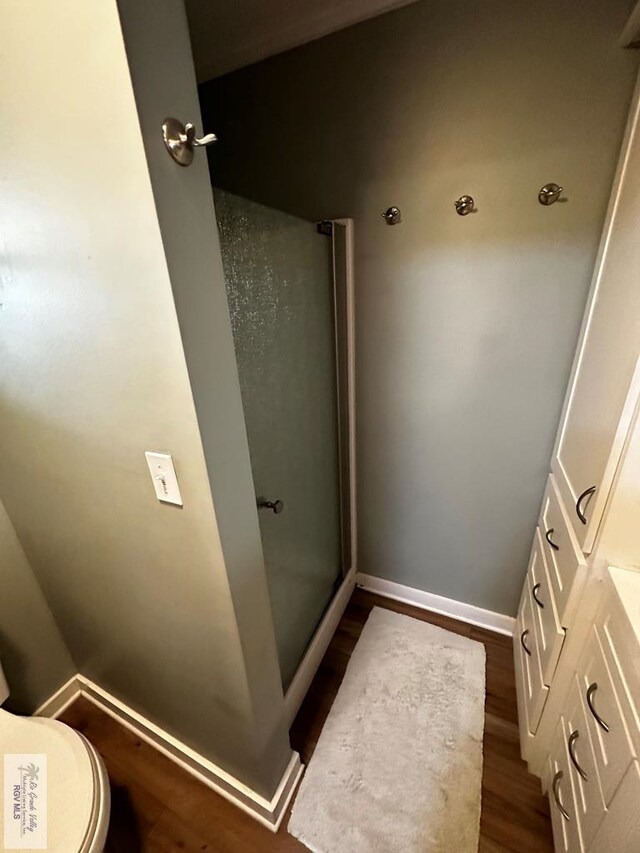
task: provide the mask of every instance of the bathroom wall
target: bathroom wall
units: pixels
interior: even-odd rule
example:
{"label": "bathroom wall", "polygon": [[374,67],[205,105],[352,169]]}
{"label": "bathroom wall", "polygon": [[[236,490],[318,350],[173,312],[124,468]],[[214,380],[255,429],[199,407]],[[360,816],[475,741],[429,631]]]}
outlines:
{"label": "bathroom wall", "polygon": [[[355,217],[359,569],[368,573],[503,613],[515,614],[637,67],[637,54],[618,48],[617,39],[632,4],[626,0],[538,0],[472,0],[464,3],[424,0],[201,86],[205,126],[221,137],[210,157],[213,182],[224,189],[307,218]],[[564,185],[566,201],[547,208],[537,202],[538,189],[549,180]],[[463,218],[456,215],[452,202],[466,192],[475,196],[478,212]],[[403,223],[389,228],[380,215],[390,204],[401,207]]]}
{"label": "bathroom wall", "polygon": [[291,755],[283,712],[282,686],[259,527],[254,486],[213,199],[204,151],[186,168],[175,163],[165,149],[159,130],[167,115],[189,118],[198,128],[202,125],[186,15],[183,0],[119,0],[118,4],[137,111],[165,255],[206,464],[238,638],[243,654],[246,693],[251,722],[242,746],[259,754],[261,781],[272,794]]}
{"label": "bathroom wall", "polygon": [[[165,252],[115,0],[89,4],[76,0],[44,5],[36,0],[8,0],[0,5],[0,28],[3,34],[0,145],[9,155],[0,161],[0,285],[0,478],[3,500],[78,670],[261,793],[270,797],[291,753],[282,722],[283,703],[263,568],[257,565],[250,533],[256,515],[249,516],[246,559],[241,565],[236,548],[244,519],[233,516],[233,506],[213,504],[207,465],[224,459],[224,443],[232,431],[244,432],[228,314],[215,315],[207,331],[229,341],[217,349],[218,360],[205,366],[218,409],[217,429],[206,437],[211,457],[205,458]],[[146,465],[144,450],[172,452],[184,501],[183,509],[157,502]],[[183,54],[182,63],[191,65],[182,4],[170,1],[163,5]],[[215,253],[213,209],[204,166],[202,186],[210,207],[198,208],[199,197],[191,198],[193,220],[210,221],[205,247]],[[217,488],[232,478],[243,444],[232,437],[225,466],[211,472]],[[186,277],[197,293],[208,286],[224,295],[224,279],[209,265],[199,279]],[[247,504],[250,479],[248,459],[237,472],[240,493]],[[188,105],[175,90],[167,95],[166,112],[181,114]],[[155,139],[174,176],[190,174],[172,163],[163,150],[158,122]],[[162,17],[159,3],[139,3],[135,12]],[[247,636],[246,615],[250,608],[255,616],[255,636]],[[235,599],[242,583],[248,603],[239,607]],[[194,76],[190,96],[197,101]]]}
{"label": "bathroom wall", "polygon": [[0,501],[0,662],[12,694],[3,707],[16,713],[31,713],[63,683],[78,671],[55,623],[49,607],[21,546],[11,522],[2,503]]}

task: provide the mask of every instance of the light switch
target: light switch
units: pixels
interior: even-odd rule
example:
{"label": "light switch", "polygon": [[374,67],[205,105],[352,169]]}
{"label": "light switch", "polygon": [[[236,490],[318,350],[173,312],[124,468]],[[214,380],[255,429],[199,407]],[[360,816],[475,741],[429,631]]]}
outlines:
{"label": "light switch", "polygon": [[146,451],[145,455],[152,479],[157,498],[160,501],[181,506],[183,505],[182,499],[172,458],[170,454]]}

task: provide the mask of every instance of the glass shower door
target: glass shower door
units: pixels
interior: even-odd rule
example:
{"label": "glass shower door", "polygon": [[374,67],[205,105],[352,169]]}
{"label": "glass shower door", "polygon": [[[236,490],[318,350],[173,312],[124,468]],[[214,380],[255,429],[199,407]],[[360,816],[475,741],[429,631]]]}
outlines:
{"label": "glass shower door", "polygon": [[311,638],[342,577],[342,550],[336,335],[331,238],[318,232],[314,223],[278,211],[215,188],[214,195],[256,495],[260,502],[259,519],[283,683],[286,690]]}

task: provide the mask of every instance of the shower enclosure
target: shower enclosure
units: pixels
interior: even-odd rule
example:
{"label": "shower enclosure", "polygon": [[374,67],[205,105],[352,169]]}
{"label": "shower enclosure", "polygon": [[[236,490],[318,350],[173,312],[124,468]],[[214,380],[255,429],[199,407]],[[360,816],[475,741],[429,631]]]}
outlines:
{"label": "shower enclosure", "polygon": [[352,446],[349,312],[348,261],[350,225],[345,221],[313,223],[218,189],[214,191],[219,233],[270,596],[283,685],[286,691],[324,614],[352,565]]}

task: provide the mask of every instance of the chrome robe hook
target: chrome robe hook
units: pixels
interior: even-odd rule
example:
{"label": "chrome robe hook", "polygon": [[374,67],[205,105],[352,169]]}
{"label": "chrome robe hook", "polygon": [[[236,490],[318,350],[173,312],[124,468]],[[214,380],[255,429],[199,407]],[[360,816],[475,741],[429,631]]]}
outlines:
{"label": "chrome robe hook", "polygon": [[388,225],[394,225],[398,224],[402,221],[401,212],[399,208],[393,206],[388,208],[381,215],[385,220]]}
{"label": "chrome robe hook", "polygon": [[162,125],[163,141],[171,157],[179,164],[183,166],[189,166],[193,159],[194,147],[205,147],[217,141],[217,136],[213,133],[207,134],[200,138],[195,136],[195,126],[191,123],[184,124],[175,118],[166,118]]}
{"label": "chrome robe hook", "polygon": [[539,203],[545,206],[548,206],[558,201],[564,188],[555,183],[548,183],[541,188],[538,195]]}
{"label": "chrome robe hook", "polygon": [[462,216],[468,215],[470,213],[475,212],[475,202],[473,197],[469,195],[464,195],[454,202],[455,209],[457,213]]}

